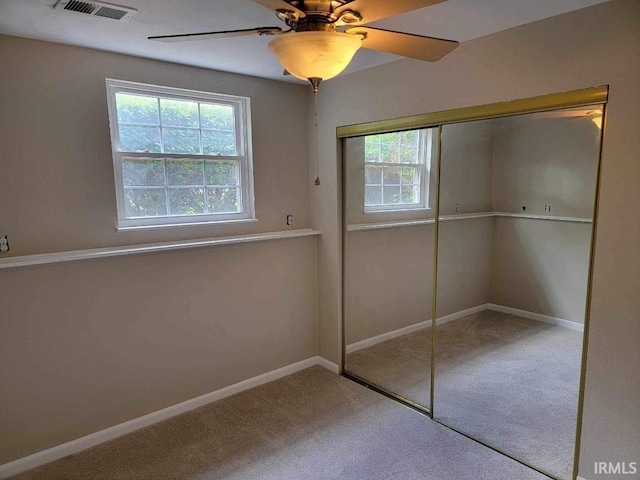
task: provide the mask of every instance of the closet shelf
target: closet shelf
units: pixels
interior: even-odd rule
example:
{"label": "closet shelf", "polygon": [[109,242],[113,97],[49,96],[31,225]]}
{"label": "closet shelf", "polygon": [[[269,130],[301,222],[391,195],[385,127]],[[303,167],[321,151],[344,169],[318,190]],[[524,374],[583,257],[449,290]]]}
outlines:
{"label": "closet shelf", "polygon": [[60,252],[10,257],[0,260],[0,269],[23,267],[28,266],[93,259],[117,256],[140,254],[182,249],[186,249],[224,245],[267,241],[320,235],[321,232],[310,229],[295,230],[252,234],[229,237],[222,237],[183,241],[178,241],[128,246],[123,246]]}
{"label": "closet shelf", "polygon": [[[526,214],[505,212],[479,212],[475,213],[446,215],[440,216],[440,222],[493,217],[505,217],[530,219],[574,223],[592,223],[592,219],[589,218]],[[436,219],[430,218],[428,219],[410,220],[357,224],[348,225],[346,230],[350,232],[405,227],[434,224]]]}

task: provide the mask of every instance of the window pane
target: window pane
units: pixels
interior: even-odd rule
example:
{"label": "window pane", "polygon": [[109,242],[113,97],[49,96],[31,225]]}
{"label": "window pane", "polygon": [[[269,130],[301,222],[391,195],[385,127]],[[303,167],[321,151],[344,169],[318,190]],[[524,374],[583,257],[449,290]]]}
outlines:
{"label": "window pane", "polygon": [[160,133],[158,127],[139,126],[127,125],[120,125],[119,129],[120,143],[120,147],[121,151],[130,152],[143,152],[158,153],[161,151],[160,146]]}
{"label": "window pane", "polygon": [[402,184],[405,185],[414,184],[418,183],[418,179],[416,173],[416,169],[414,168],[406,167],[402,169]]}
{"label": "window pane", "polygon": [[238,182],[236,172],[236,162],[207,162],[205,166],[205,176],[207,185],[238,185]]}
{"label": "window pane", "polygon": [[383,167],[379,166],[375,166],[367,165],[365,168],[365,184],[382,184],[382,173]]}
{"label": "window pane", "polygon": [[368,138],[368,136],[365,140],[365,162],[380,162],[380,148],[376,138]]}
{"label": "window pane", "polygon": [[141,96],[123,93],[116,93],[116,99],[118,123],[139,123],[153,125],[159,125],[158,106],[158,101],[156,97]]}
{"label": "window pane", "polygon": [[385,186],[383,190],[383,200],[384,204],[395,204],[400,203],[400,186],[390,186],[392,187]]}
{"label": "window pane", "polygon": [[380,141],[385,144],[398,145],[399,141],[399,133],[385,133],[387,134],[383,134],[379,135]]}
{"label": "window pane", "polygon": [[408,131],[401,133],[401,144],[407,146],[416,146],[417,144],[418,133],[416,130]]}
{"label": "window pane", "polygon": [[125,213],[127,218],[138,217],[144,217],[166,215],[166,197],[164,189],[135,189],[125,188]]}
{"label": "window pane", "polygon": [[179,160],[167,161],[167,165],[168,185],[204,185],[203,178],[203,161]]}
{"label": "window pane", "polygon": [[382,202],[382,187],[375,187],[365,186],[365,205],[380,205]]}
{"label": "window pane", "polygon": [[206,155],[214,155],[235,156],[236,154],[235,139],[235,134],[232,132],[223,132],[207,130],[203,130],[202,133],[203,153]]}
{"label": "window pane", "polygon": [[385,162],[394,163],[398,163],[398,148],[396,145],[382,144],[381,149],[381,161]]}
{"label": "window pane", "polygon": [[399,185],[401,182],[400,178],[402,170],[402,167],[386,167],[385,165],[384,170],[384,177],[383,177],[385,185],[391,184],[395,185]]}
{"label": "window pane", "polygon": [[164,161],[155,159],[126,159],[122,159],[123,186],[164,186],[165,182]]}
{"label": "window pane", "polygon": [[199,128],[198,110],[198,106],[197,102],[168,99],[160,99],[160,103],[162,122],[162,126],[189,127]]}
{"label": "window pane", "polygon": [[416,190],[416,187],[410,186],[404,186],[402,187],[401,198],[401,202],[404,203],[417,203],[417,199],[415,194]]}
{"label": "window pane", "polygon": [[170,215],[193,215],[206,213],[204,211],[204,188],[171,188],[169,191],[169,195]]}
{"label": "window pane", "polygon": [[199,131],[197,130],[174,128],[163,128],[164,153],[194,154],[200,154],[200,146]]}
{"label": "window pane", "polygon": [[237,188],[208,188],[207,192],[209,213],[234,213],[239,211],[239,203],[238,201],[239,197]]}
{"label": "window pane", "polygon": [[402,163],[420,163],[418,157],[417,152],[418,152],[416,148],[402,147],[399,150],[399,161]]}
{"label": "window pane", "polygon": [[200,108],[201,122],[201,128],[206,129],[211,129],[228,130],[232,132],[235,130],[234,113],[234,108],[230,105],[208,104],[203,103]]}

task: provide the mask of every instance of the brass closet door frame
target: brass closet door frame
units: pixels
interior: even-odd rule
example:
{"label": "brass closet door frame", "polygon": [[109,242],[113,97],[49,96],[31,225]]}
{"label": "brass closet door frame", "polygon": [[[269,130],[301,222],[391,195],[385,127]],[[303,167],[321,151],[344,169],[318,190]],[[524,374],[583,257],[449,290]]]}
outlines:
{"label": "brass closet door frame", "polygon": [[[609,86],[602,86],[509,101],[455,109],[385,120],[342,126],[336,128],[341,166],[341,191],[340,195],[342,220],[341,243],[341,289],[340,316],[341,346],[339,370],[342,375],[425,414],[436,421],[434,417],[435,373],[435,345],[437,301],[438,251],[441,161],[442,151],[442,126],[465,122],[491,119],[577,107],[603,106],[603,117],[599,147],[589,259],[584,329],[583,333],[573,473],[573,478],[577,478],[580,451],[586,367],[592,293],[594,255],[598,221],[601,169]],[[342,153],[345,149],[343,142],[349,138],[417,129],[438,128],[436,188],[434,215],[434,250],[431,328],[430,405],[425,407],[345,370],[346,362],[346,286],[347,226],[345,206],[346,188],[346,162]],[[536,467],[523,462],[507,454],[444,424],[451,429],[538,471]]]}

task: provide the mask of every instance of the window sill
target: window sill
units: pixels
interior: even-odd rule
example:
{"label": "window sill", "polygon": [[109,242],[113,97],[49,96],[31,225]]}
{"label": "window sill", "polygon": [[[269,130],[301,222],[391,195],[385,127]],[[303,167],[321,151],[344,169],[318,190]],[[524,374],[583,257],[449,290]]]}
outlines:
{"label": "window sill", "polygon": [[127,225],[117,226],[118,231],[145,230],[150,229],[170,228],[181,227],[203,226],[220,225],[238,224],[247,223],[257,223],[259,219],[240,219],[238,220],[231,220],[217,221],[213,220],[209,221],[191,222],[184,222],[148,225]]}
{"label": "window sill", "polygon": [[180,241],[138,245],[92,249],[11,257],[4,259],[0,259],[0,269],[65,262],[96,259],[100,258],[158,252],[174,250],[223,245],[258,242],[320,235],[321,232],[310,229],[301,229],[297,230],[282,231],[214,238],[201,239],[188,241]]}
{"label": "window sill", "polygon": [[390,208],[370,209],[365,209],[364,212],[366,214],[376,214],[386,213],[409,212],[415,212],[428,211],[433,210],[429,207],[421,207]]}

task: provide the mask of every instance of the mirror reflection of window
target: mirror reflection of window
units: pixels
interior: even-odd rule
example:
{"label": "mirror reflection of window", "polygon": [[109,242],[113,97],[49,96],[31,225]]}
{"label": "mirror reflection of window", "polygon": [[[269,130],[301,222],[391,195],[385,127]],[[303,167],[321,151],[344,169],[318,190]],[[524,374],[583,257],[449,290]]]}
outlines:
{"label": "mirror reflection of window", "polygon": [[400,209],[421,208],[427,207],[427,194],[432,135],[431,130],[411,130],[411,131],[387,133],[365,136],[365,183],[364,206],[366,212],[385,211]]}

